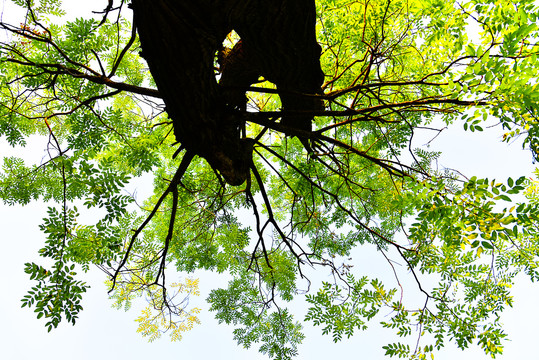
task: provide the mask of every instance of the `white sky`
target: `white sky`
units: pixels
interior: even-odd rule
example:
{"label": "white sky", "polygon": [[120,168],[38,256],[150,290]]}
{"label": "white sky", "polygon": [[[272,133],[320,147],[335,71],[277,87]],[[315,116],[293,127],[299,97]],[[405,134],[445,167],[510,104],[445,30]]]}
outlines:
{"label": "white sky", "polygon": [[[59,328],[47,333],[43,321],[36,319],[33,311],[20,308],[20,300],[32,284],[23,270],[25,262],[38,261],[37,250],[42,247],[43,234],[37,229],[46,210],[46,204],[32,203],[24,208],[0,205],[0,223],[3,250],[0,254],[0,272],[3,276],[0,303],[2,325],[0,329],[0,359],[15,359],[19,360],[110,359],[126,358],[133,359],[162,358],[239,360],[244,359],[267,359],[258,353],[256,347],[248,351],[238,347],[232,339],[232,328],[217,324],[204,301],[210,289],[226,285],[223,275],[199,274],[202,295],[191,303],[202,308],[202,324],[186,334],[181,342],[171,343],[166,335],[153,343],[148,343],[136,331],[137,326],[134,320],[139,314],[136,308],[126,313],[111,308],[103,282],[104,276],[98,271],[92,271],[85,277],[92,287],[84,297],[84,309],[75,327],[63,322]],[[443,132],[430,148],[445,152],[439,165],[460,170],[466,175],[474,175],[503,179],[509,176],[530,175],[533,169],[530,152],[521,150],[519,143],[509,146],[501,143],[496,130],[488,130],[483,133],[465,133],[457,126]],[[350,339],[334,344],[329,336],[322,336],[320,328],[310,329],[306,323],[307,337],[300,349],[300,359],[384,359],[381,346],[396,340],[392,332],[381,329],[374,323],[367,332],[358,333]],[[513,341],[506,343],[505,352],[501,359],[531,359],[537,357],[536,337],[539,312],[536,305],[539,298],[539,287],[522,279],[515,288],[515,307],[504,314],[506,329]],[[354,269],[358,276],[362,271],[391,280],[391,273],[376,274],[380,267],[371,249],[359,248],[354,256],[357,265]],[[437,359],[481,360],[491,359],[476,347],[463,353],[453,346],[435,355]],[[0,155],[12,153],[39,160],[44,143],[31,144],[25,149],[11,149],[0,138]],[[91,2],[71,0],[65,2],[70,12],[74,9],[81,15],[89,13],[82,5],[94,4],[98,11],[106,6],[106,0]],[[7,8],[2,12],[4,21],[15,15]],[[305,309],[294,307],[298,312],[297,320],[301,320]],[[148,188],[138,188],[139,193],[146,193]],[[426,140],[418,140],[415,145],[422,145]]]}

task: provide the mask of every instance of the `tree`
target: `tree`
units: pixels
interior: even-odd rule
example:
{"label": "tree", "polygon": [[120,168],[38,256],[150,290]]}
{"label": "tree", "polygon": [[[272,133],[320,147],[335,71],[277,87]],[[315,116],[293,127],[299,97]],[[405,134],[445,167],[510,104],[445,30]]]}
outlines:
{"label": "tree", "polygon": [[[463,177],[458,171],[436,168],[437,153],[411,147],[413,134],[437,121],[478,133],[487,121],[495,122],[507,143],[522,135],[524,144],[538,158],[537,8],[531,0],[510,1],[321,0],[211,1],[110,1],[102,12],[62,24],[58,0],[13,0],[27,10],[24,20],[0,24],[8,35],[1,45],[0,134],[12,145],[25,145],[36,134],[48,137],[47,156],[41,164],[27,164],[15,157],[4,158],[0,195],[6,204],[25,204],[35,199],[56,201],[41,228],[47,239],[40,254],[51,260],[51,266],[27,263],[26,271],[37,283],[23,299],[23,306],[35,307],[38,318],[45,317],[49,331],[63,319],[75,323],[86,284],[76,279],[76,270],[96,265],[109,275],[111,293],[118,306],[128,306],[133,296],[147,296],[150,305],[139,319],[141,332],[152,339],[169,329],[174,339],[197,323],[197,308],[188,308],[189,296],[198,292],[196,279],[171,285],[166,270],[188,274],[202,268],[232,278],[227,287],[213,290],[207,300],[218,321],[235,325],[234,338],[245,348],[259,342],[260,351],[280,360],[295,356],[303,336],[300,321],[320,327],[336,341],[366,327],[383,308],[392,312],[380,322],[405,340],[384,346],[389,356],[422,358],[452,340],[463,349],[474,341],[493,356],[503,351],[502,310],[513,303],[509,288],[518,272],[538,280],[537,182],[523,176],[502,181]],[[374,244],[400,287],[400,279],[409,270],[423,299],[421,307],[403,302],[403,291],[353,271],[352,249],[367,243]],[[154,178],[154,195],[139,207],[122,190],[131,179],[150,173]],[[285,306],[291,299],[304,296],[308,309],[305,319],[295,319]],[[311,291],[310,269],[331,274],[335,280]],[[79,208],[103,215],[93,224],[81,223]],[[406,266],[393,266],[396,259]]]}

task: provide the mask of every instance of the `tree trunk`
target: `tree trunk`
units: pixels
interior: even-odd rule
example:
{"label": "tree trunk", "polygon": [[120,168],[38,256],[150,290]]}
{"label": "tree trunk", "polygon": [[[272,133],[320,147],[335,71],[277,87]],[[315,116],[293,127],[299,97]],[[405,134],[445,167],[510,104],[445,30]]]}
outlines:
{"label": "tree trunk", "polygon": [[[193,0],[189,1],[167,0],[132,0],[134,19],[142,46],[142,55],[147,61],[160,93],[163,97],[168,115],[173,121],[175,138],[188,150],[206,159],[213,168],[219,171],[230,185],[241,185],[251,172],[253,140],[241,136],[240,130],[245,124],[244,109],[240,109],[225,95],[226,91],[217,83],[214,68],[215,57],[228,33],[233,29],[240,35],[243,48],[241,62],[231,67],[238,75],[223,73],[229,85],[245,87],[257,80],[256,73],[277,85],[278,89],[286,91],[281,96],[284,111],[311,111],[320,108],[320,101],[300,94],[318,94],[324,77],[319,64],[320,47],[316,41],[315,30],[316,14],[314,0]],[[310,131],[312,116],[284,117],[281,123]],[[250,64],[242,71],[243,64]]]}

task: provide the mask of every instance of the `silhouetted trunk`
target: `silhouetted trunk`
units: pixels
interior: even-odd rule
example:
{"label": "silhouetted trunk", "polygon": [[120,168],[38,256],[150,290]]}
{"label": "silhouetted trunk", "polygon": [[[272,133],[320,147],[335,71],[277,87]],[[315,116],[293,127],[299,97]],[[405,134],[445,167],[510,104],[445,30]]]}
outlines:
{"label": "silhouetted trunk", "polygon": [[[175,136],[182,146],[207,160],[214,169],[218,170],[229,184],[240,185],[248,178],[252,161],[253,140],[240,136],[245,123],[244,109],[225,95],[226,91],[217,83],[214,68],[215,57],[228,33],[233,29],[240,35],[242,46],[241,58],[227,60],[238,63],[230,67],[235,73],[223,72],[222,77],[227,79],[227,85],[246,87],[258,79],[257,73],[277,85],[278,89],[287,91],[287,95],[281,95],[283,111],[304,111],[320,109],[320,102],[310,97],[301,96],[300,93],[318,94],[324,77],[319,65],[320,47],[316,42],[315,29],[316,14],[314,0],[191,0],[187,1],[169,0],[132,0],[134,19],[141,41],[142,55],[147,61],[160,93],[163,97],[169,117],[173,120]],[[303,115],[281,119],[284,125],[310,130],[312,117]]]}

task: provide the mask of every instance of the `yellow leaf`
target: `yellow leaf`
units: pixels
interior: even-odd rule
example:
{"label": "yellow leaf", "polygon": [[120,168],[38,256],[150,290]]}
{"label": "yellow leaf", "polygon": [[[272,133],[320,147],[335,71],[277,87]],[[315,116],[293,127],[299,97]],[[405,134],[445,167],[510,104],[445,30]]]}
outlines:
{"label": "yellow leaf", "polygon": [[483,248],[482,247],[478,247],[477,250],[477,257],[480,257],[483,251]]}

